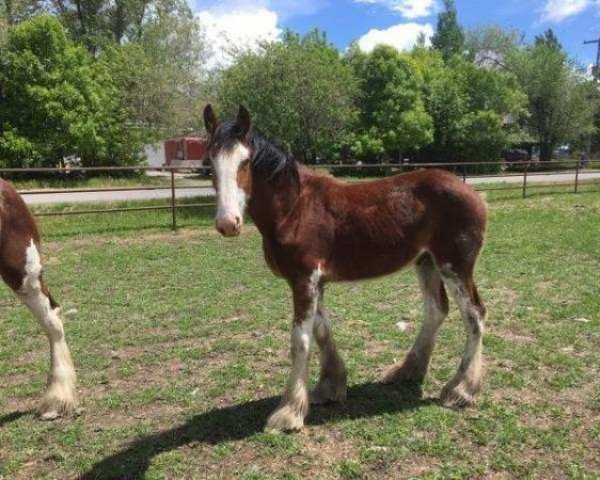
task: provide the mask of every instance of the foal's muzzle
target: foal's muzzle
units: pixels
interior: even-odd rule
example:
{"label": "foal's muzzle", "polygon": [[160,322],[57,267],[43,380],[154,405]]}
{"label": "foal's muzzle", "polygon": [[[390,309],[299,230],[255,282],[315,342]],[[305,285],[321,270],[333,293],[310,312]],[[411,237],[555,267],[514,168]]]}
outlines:
{"label": "foal's muzzle", "polygon": [[238,236],[241,232],[242,222],[240,216],[230,217],[216,218],[216,228],[222,235],[230,237],[234,236]]}

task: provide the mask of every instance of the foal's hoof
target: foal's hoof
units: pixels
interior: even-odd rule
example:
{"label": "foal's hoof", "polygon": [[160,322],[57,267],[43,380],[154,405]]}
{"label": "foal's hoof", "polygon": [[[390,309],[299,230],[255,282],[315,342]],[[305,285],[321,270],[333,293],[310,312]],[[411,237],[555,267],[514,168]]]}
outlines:
{"label": "foal's hoof", "polygon": [[470,393],[462,384],[458,384],[458,385],[451,387],[447,385],[443,388],[440,397],[441,402],[445,407],[454,408],[464,408],[474,406],[476,402],[475,392]]}
{"label": "foal's hoof", "polygon": [[314,405],[324,405],[329,403],[346,401],[347,395],[347,387],[345,383],[337,383],[332,380],[326,379],[318,383],[314,391],[310,393],[310,403]]}
{"label": "foal's hoof", "polygon": [[58,396],[50,390],[43,397],[35,413],[43,420],[54,420],[60,417],[68,416],[76,412],[77,402],[73,395]]}
{"label": "foal's hoof", "polygon": [[422,383],[426,373],[427,366],[417,360],[414,354],[408,353],[401,362],[399,362],[393,365],[386,370],[381,378],[381,382],[385,384],[404,383]]}
{"label": "foal's hoof", "polygon": [[297,431],[301,430],[304,425],[304,416],[296,409],[288,405],[283,405],[278,408],[269,416],[265,428],[265,432],[276,432]]}
{"label": "foal's hoof", "polygon": [[43,403],[37,408],[36,413],[41,419],[47,421],[54,420],[61,417],[65,417],[70,415],[75,412],[75,407],[66,404],[54,405],[49,405]]}

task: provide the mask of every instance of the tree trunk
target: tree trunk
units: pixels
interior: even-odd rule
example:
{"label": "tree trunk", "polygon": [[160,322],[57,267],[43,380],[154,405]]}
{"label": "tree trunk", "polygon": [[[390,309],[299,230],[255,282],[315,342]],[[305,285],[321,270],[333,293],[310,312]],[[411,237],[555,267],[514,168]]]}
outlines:
{"label": "tree trunk", "polygon": [[553,145],[549,143],[541,143],[540,146],[540,161],[550,162],[552,158],[553,146]]}
{"label": "tree trunk", "polygon": [[125,30],[125,8],[122,1],[118,0],[116,2],[115,14],[113,28],[114,39],[116,43],[121,44],[124,36]]}

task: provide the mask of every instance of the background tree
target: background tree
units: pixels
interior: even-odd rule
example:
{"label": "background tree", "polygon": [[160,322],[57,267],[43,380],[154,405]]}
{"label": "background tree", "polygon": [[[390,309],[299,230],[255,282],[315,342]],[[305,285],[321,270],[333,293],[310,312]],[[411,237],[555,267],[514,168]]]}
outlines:
{"label": "background tree", "polygon": [[508,146],[511,128],[505,125],[505,119],[510,116],[518,117],[524,105],[524,96],[513,77],[503,72],[487,68],[480,68],[463,58],[455,57],[451,62],[437,69],[437,73],[430,77],[426,98],[427,110],[433,119],[434,125],[434,142],[425,153],[433,161],[495,161],[500,159],[502,150]]}
{"label": "background tree", "polygon": [[351,151],[355,156],[367,161],[379,160],[384,155],[391,159],[401,159],[403,154],[410,154],[433,140],[432,119],[426,111],[422,96],[423,79],[408,55],[402,54],[392,47],[380,45],[368,54],[361,52],[355,45],[346,59],[352,67],[360,87],[360,94],[357,98],[358,117],[349,140]]}
{"label": "background tree", "polygon": [[206,73],[202,66],[206,51],[204,39],[200,27],[192,15],[183,13],[173,16],[169,13],[159,14],[148,20],[138,40],[120,44],[113,44],[105,48],[99,56],[99,61],[105,64],[112,72],[112,76],[118,87],[117,94],[123,105],[128,107],[133,113],[136,127],[147,131],[149,138],[163,138],[174,135],[180,135],[197,129],[202,104],[206,102]]}
{"label": "background tree", "polygon": [[535,40],[535,45],[546,45],[551,48],[557,50],[562,51],[563,49],[561,44],[558,38],[555,33],[552,29],[547,29],[544,33],[540,35],[536,35]]}
{"label": "background tree", "polygon": [[330,156],[343,135],[346,127],[354,115],[353,99],[356,92],[356,84],[351,68],[342,61],[336,48],[327,41],[324,33],[314,30],[303,37],[287,31],[281,42],[265,43],[259,52],[249,51],[239,54],[234,65],[222,73],[218,93],[222,109],[232,111],[240,104],[246,105],[252,113],[256,124],[266,134],[286,144],[298,159],[313,162],[320,156]]}
{"label": "background tree", "polygon": [[526,47],[515,56],[512,66],[528,99],[528,114],[525,118],[525,123],[538,140],[540,145],[540,160],[545,161],[551,160],[553,150],[561,144],[576,141],[583,136],[588,136],[595,131],[594,122],[594,114],[598,105],[598,93],[592,82],[574,68],[551,30],[541,36],[537,37],[535,43]]}
{"label": "background tree", "polygon": [[92,2],[83,2],[79,0],[56,0],[54,4],[57,15],[72,34],[74,40],[85,45],[92,54],[106,63],[116,62],[112,69],[120,87],[119,92],[121,99],[136,115],[136,127],[146,129],[149,134],[157,138],[187,132],[198,124],[199,104],[206,100],[202,79],[206,76],[201,66],[207,55],[202,31],[187,2],[183,0],[96,0]]}
{"label": "background tree", "polygon": [[0,29],[3,24],[5,29],[9,25],[13,25],[30,18],[42,9],[42,2],[39,0],[2,0],[0,3]]}
{"label": "background tree", "polygon": [[465,44],[468,59],[480,67],[501,69],[510,73],[510,64],[511,60],[518,51],[523,48],[524,34],[518,30],[514,29],[505,29],[499,26],[491,25],[470,30],[466,33]]}
{"label": "background tree", "polygon": [[92,54],[96,54],[103,48],[112,43],[134,42],[140,39],[146,27],[147,22],[158,16],[171,15],[176,17],[189,11],[189,6],[180,0],[52,0],[50,10],[59,17],[60,21],[68,30],[74,40],[86,46]]}
{"label": "background tree", "polygon": [[0,105],[0,159],[5,166],[55,166],[62,158],[73,155],[80,158],[84,165],[112,164],[138,161],[141,149],[140,138],[128,126],[128,112],[119,105],[115,95],[115,89],[107,70],[96,66],[87,51],[69,40],[63,27],[56,19],[44,14],[15,26],[8,33],[0,65],[0,83],[2,87],[2,101]]}
{"label": "background tree", "polygon": [[432,39],[432,46],[441,52],[445,62],[453,56],[462,54],[464,51],[465,36],[462,27],[459,25],[454,0],[444,0],[444,10],[438,14],[436,31]]}

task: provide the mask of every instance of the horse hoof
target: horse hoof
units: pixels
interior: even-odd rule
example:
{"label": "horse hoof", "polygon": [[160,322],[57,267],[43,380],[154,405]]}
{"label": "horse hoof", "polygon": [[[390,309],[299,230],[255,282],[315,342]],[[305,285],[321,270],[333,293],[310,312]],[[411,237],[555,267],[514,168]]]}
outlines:
{"label": "horse hoof", "polygon": [[427,366],[417,360],[415,355],[411,353],[408,353],[401,362],[399,362],[393,365],[386,370],[381,378],[381,383],[387,384],[402,383],[422,383],[426,373]]}
{"label": "horse hoof", "polygon": [[346,401],[347,396],[347,387],[345,383],[337,383],[331,380],[324,380],[319,382],[314,391],[310,393],[310,403],[314,405],[324,405],[330,403]]}
{"label": "horse hoof", "polygon": [[54,395],[50,390],[42,399],[36,411],[37,415],[43,420],[54,420],[60,417],[68,416],[76,411],[77,403],[76,399],[71,395],[62,396],[62,397]]}
{"label": "horse hoof", "polygon": [[276,432],[297,431],[301,430],[304,425],[304,418],[302,414],[288,405],[283,405],[276,410],[269,416],[265,428],[265,432]]}
{"label": "horse hoof", "polygon": [[440,396],[440,401],[443,406],[450,408],[456,408],[460,409],[468,407],[474,406],[476,402],[475,394],[467,392],[460,384],[451,388],[444,388]]}

